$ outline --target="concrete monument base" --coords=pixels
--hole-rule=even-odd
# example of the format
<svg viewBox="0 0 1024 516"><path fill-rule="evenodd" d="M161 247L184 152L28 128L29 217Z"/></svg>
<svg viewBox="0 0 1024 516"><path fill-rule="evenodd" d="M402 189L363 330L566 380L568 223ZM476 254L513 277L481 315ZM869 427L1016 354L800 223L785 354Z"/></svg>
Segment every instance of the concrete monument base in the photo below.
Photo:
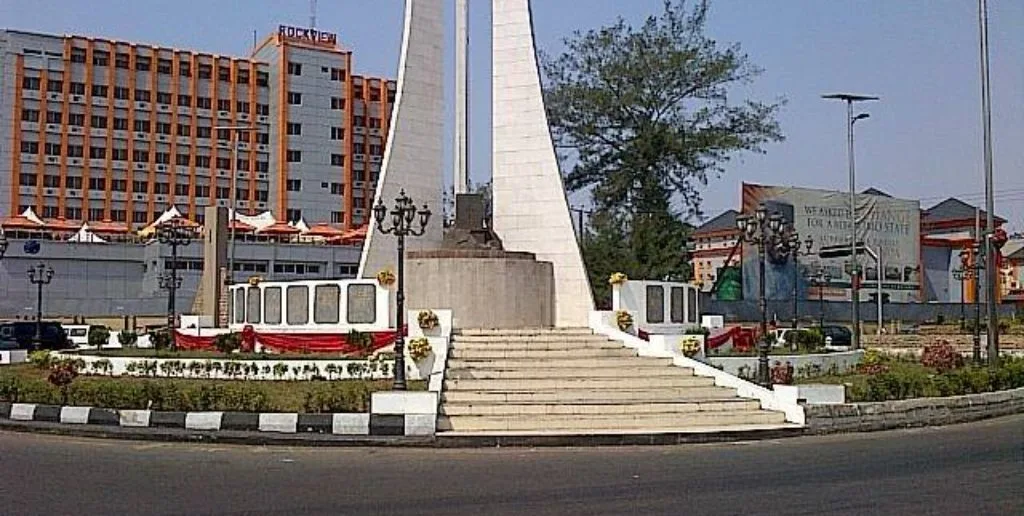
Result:
<svg viewBox="0 0 1024 516"><path fill-rule="evenodd" d="M449 307L453 313L453 326L457 328L500 328L549 327L554 325L554 272L552 263L538 261L533 253L480 249L441 249L437 250L409 251L406 263L406 307Z"/></svg>

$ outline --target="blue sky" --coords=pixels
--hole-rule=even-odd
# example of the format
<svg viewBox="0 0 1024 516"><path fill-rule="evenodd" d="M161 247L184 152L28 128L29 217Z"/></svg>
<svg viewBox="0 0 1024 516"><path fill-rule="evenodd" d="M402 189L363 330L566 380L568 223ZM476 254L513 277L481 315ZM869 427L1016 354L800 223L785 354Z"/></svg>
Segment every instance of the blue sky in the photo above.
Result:
<svg viewBox="0 0 1024 516"><path fill-rule="evenodd" d="M844 106L819 99L821 92L847 91L880 95L883 101L867 107L872 117L857 126L858 182L862 187L873 186L902 197L921 199L925 208L953 194L973 203L983 201L977 2L973 0L775 0L718 0L713 2L708 33L722 43L737 42L766 73L755 83L734 93L768 100L784 96L788 101L780 119L787 141L769 146L765 155L741 155L727 166L727 172L705 188L705 211L711 215L738 204L740 181L832 188L846 188ZM307 25L309 20L308 0L165 0L0 0L0 24L8 28L95 35L229 54L247 54L255 29L261 38L281 24ZM1024 231L1024 36L1024 1L990 0L990 34L997 213L1009 218L1013 227ZM320 0L317 27L338 33L343 44L355 50L355 66L360 73L396 75L403 8L402 0ZM634 23L661 9L661 0L533 0L538 46L548 52L559 52L562 36L610 23L619 15ZM489 1L471 0L471 175L479 181L489 177Z"/></svg>

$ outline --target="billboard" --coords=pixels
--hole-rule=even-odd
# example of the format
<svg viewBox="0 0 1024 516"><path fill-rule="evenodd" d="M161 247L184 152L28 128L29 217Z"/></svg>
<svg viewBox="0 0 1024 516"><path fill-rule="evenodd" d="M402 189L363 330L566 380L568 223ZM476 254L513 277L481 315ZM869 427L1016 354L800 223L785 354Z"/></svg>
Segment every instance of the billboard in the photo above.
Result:
<svg viewBox="0 0 1024 516"><path fill-rule="evenodd" d="M849 257L821 258L817 254L821 248L850 245L851 226L849 193L805 188L742 184L742 214L752 214L762 202L772 211L781 213L786 220L793 223L802 242L810 235L814 243L811 254L801 256L797 268L790 257L770 256L766 273L766 291L769 299L791 299L795 281L798 297L818 297L818 286L809 279L822 267L831 279L823 291L824 300L850 300L851 277L848 265ZM883 195L857 194L856 199L857 239L880 257L881 269L870 255L861 255L858 260L865 274L861 278L861 300L866 302L876 290L878 281L882 282L883 293L893 302L917 302L921 300L920 247L920 201L897 199ZM757 250L745 245L744 254L744 278L757 278ZM755 279L744 283L744 294L749 299L757 299L757 283Z"/></svg>

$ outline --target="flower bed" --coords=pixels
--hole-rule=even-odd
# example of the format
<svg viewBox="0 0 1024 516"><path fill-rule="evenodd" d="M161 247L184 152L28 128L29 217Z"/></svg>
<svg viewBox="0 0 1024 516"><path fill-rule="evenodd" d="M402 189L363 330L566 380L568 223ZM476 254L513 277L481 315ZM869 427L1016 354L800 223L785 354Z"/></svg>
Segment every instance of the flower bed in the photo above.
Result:
<svg viewBox="0 0 1024 516"><path fill-rule="evenodd" d="M371 393L391 389L391 382L386 380L297 381L244 382L225 380L158 378L118 378L80 374L62 389L48 380L50 369L25 364L3 367L0 371L0 401L21 403L62 404L120 409L146 409L168 411L303 412L315 413L367 412ZM410 382L410 390L425 390L425 381Z"/></svg>
<svg viewBox="0 0 1024 516"><path fill-rule="evenodd" d="M962 360L951 355L945 350L930 347L930 351L921 358L884 355L873 351L866 354L860 366L854 371L847 374L830 374L799 379L797 383L845 384L848 402L870 402L984 393L1024 387L1024 358L1004 356L998 369L985 366L964 365Z"/></svg>

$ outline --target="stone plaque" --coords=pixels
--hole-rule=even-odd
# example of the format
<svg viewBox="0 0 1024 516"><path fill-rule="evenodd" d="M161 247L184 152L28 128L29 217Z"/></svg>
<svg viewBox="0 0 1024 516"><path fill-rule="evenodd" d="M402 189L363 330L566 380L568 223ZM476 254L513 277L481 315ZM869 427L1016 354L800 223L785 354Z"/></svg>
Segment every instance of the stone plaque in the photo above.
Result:
<svg viewBox="0 0 1024 516"><path fill-rule="evenodd" d="M673 323L684 323L684 296L685 292L683 287L671 287L670 294L670 321Z"/></svg>
<svg viewBox="0 0 1024 516"><path fill-rule="evenodd" d="M276 325L281 324L282 316L281 308L282 295L282 291L281 287L267 287L264 292L264 296L265 324L270 325Z"/></svg>
<svg viewBox="0 0 1024 516"><path fill-rule="evenodd" d="M350 284L347 289L347 310L346 319L349 324L371 324L375 322L376 318L376 286L372 284Z"/></svg>
<svg viewBox="0 0 1024 516"><path fill-rule="evenodd" d="M664 305L664 287L660 286L646 286L646 321L649 323L664 323L665 308Z"/></svg>
<svg viewBox="0 0 1024 516"><path fill-rule="evenodd" d="M339 305L340 297L340 287L337 285L317 285L314 291L314 324L337 324L339 321L340 309Z"/></svg>

